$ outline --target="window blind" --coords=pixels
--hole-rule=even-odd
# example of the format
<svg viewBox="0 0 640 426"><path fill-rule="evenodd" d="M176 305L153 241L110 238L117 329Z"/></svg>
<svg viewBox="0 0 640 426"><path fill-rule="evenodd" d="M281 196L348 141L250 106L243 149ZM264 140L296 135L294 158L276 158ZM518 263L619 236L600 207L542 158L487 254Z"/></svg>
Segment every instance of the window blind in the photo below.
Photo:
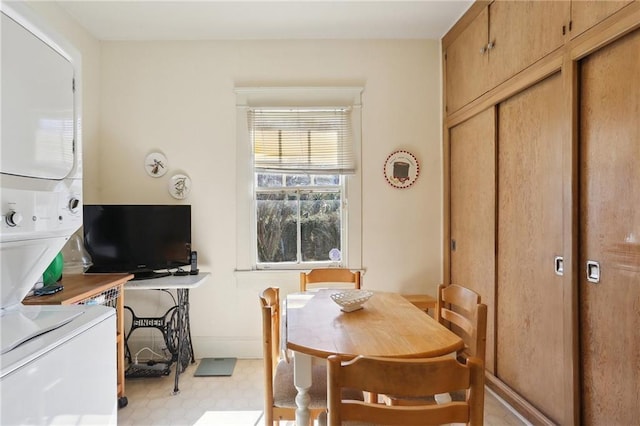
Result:
<svg viewBox="0 0 640 426"><path fill-rule="evenodd" d="M356 168L354 155L351 119L351 108L346 107L328 108L251 108L248 112L249 129L254 151L254 167L257 172L268 173L323 174L354 174Z"/></svg>

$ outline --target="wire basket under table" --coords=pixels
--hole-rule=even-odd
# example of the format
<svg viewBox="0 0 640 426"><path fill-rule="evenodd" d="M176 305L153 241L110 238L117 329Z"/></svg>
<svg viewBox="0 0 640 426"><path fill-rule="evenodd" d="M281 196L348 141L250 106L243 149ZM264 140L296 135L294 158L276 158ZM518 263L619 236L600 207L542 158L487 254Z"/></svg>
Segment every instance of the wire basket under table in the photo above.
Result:
<svg viewBox="0 0 640 426"><path fill-rule="evenodd" d="M120 287L118 286L106 290L98 294L82 300L77 302L76 304L89 306L94 305L102 305L111 307L115 308L116 306L117 300L120 295Z"/></svg>

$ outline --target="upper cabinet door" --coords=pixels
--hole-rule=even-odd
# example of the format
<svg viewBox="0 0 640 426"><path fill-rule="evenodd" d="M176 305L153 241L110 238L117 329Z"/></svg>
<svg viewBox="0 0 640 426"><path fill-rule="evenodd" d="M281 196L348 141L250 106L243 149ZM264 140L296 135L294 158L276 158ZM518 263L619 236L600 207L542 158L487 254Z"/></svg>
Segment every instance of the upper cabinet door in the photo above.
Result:
<svg viewBox="0 0 640 426"><path fill-rule="evenodd" d="M445 84L446 96L446 113L451 114L563 45L570 14L570 1L495 1L483 10L446 49L445 64L446 80Z"/></svg>
<svg viewBox="0 0 640 426"><path fill-rule="evenodd" d="M488 57L486 50L488 39L488 9L484 8L481 12L471 23L454 41L446 50L445 54L446 90L446 109L449 114L456 111L484 93L490 88L488 82Z"/></svg>
<svg viewBox="0 0 640 426"><path fill-rule="evenodd" d="M567 1L495 1L489 7L489 20L490 24L489 41L489 52L491 87L496 86L563 45L566 30L566 26L569 20L571 2Z"/></svg>
<svg viewBox="0 0 640 426"><path fill-rule="evenodd" d="M571 37L574 38L627 5L633 2L633 0L626 0L622 1L573 1L571 5Z"/></svg>

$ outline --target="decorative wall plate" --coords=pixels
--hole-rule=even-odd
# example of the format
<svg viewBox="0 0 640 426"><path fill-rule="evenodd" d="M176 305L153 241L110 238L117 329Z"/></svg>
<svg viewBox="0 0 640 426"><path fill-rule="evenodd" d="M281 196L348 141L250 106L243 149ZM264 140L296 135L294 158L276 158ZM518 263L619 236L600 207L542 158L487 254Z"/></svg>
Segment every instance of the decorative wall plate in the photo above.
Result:
<svg viewBox="0 0 640 426"><path fill-rule="evenodd" d="M183 174L175 174L169 179L168 189L171 196L177 199L183 199L187 198L191 191L191 179L187 176Z"/></svg>
<svg viewBox="0 0 640 426"><path fill-rule="evenodd" d="M417 180L419 173L419 164L414 155L407 151L401 150L394 152L387 157L384 167L384 174L385 178L390 185L397 188L406 188L412 185Z"/></svg>
<svg viewBox="0 0 640 426"><path fill-rule="evenodd" d="M168 162L166 158L162 153L156 152L152 152L146 156L145 161L145 170L149 176L156 177L160 177L164 175L168 170Z"/></svg>

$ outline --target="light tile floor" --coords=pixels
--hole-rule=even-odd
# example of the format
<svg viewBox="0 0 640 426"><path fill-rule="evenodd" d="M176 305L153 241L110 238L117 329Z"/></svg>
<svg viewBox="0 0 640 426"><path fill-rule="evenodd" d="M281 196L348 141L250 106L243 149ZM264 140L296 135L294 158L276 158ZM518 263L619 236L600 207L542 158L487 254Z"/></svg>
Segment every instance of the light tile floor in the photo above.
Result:
<svg viewBox="0 0 640 426"><path fill-rule="evenodd" d="M191 365L179 377L179 394L172 395L174 384L174 374L161 377L125 379L125 394L128 400L128 405L118 411L118 426L136 425L209 426L247 426L262 425L263 381L262 359L238 359L232 377L193 377L198 364ZM486 392L485 403L485 426L518 426L527 424L508 409L490 392ZM287 421L287 426L294 424Z"/></svg>

